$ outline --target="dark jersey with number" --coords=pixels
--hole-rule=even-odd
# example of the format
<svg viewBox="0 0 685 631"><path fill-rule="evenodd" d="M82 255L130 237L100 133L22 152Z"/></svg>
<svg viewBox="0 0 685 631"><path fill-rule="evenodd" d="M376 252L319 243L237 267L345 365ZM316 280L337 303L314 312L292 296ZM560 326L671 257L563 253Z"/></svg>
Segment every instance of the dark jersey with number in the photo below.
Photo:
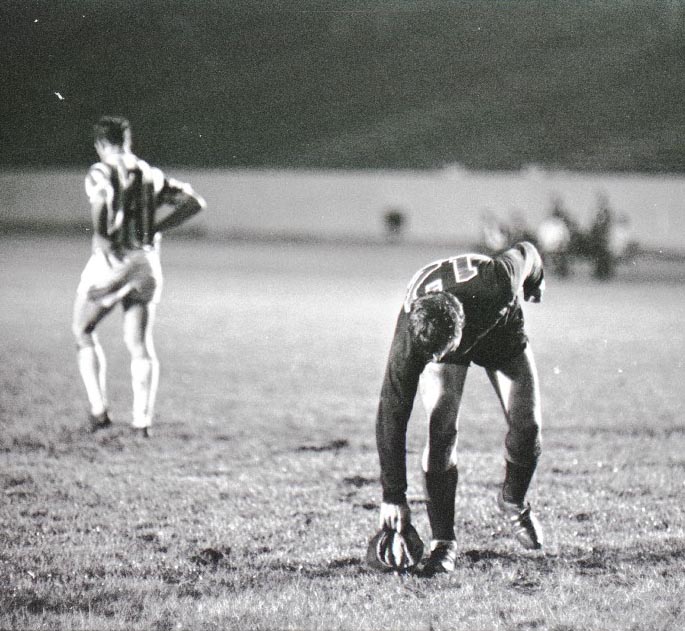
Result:
<svg viewBox="0 0 685 631"><path fill-rule="evenodd" d="M465 323L459 347L444 357L441 362L469 365L472 361L486 367L495 369L524 350L527 340L523 327L523 315L517 295L520 289L537 286L542 281L542 261L533 244L522 242L494 258L479 254L463 254L434 262L420 269L414 276L408 286L402 310L399 315L390 351L378 410L376 428L377 445L380 459L384 501L398 503L404 502L406 490L406 428L411 413L420 375L429 359L417 352L413 345L408 329L408 316L412 303L418 298L430 292L445 291L455 295L464 307Z"/></svg>

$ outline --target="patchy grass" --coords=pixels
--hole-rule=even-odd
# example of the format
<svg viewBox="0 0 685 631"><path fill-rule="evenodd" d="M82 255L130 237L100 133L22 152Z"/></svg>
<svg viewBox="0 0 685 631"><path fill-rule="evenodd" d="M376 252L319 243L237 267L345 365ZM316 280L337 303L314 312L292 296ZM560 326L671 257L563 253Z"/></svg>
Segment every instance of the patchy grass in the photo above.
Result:
<svg viewBox="0 0 685 631"><path fill-rule="evenodd" d="M128 434L129 378L118 313L103 325L102 336L109 359L115 427L94 436L84 432L85 403L69 331L71 299L88 247L86 242L24 238L3 241L0 250L0 326L3 332L0 377L0 629L201 629L427 629L674 630L685 626L683 562L685 558L683 384L682 269L675 267L657 281L648 262L623 270L617 283L593 283L583 272L565 284L550 279L544 305L525 306L542 380L544 403L544 457L531 494L549 541L545 552L522 552L512 544L498 519L494 501L501 478L504 424L486 378L475 369L469 376L460 433L461 476L456 517L462 557L455 573L431 579L377 575L363 565L366 542L375 528L380 494L373 425L377 397L394 319L406 281L417 266L445 252L412 247L165 243L166 287L155 330L162 367L156 435L147 441ZM418 405L409 432L410 501L419 533L429 536L418 464L424 430L422 411Z"/></svg>

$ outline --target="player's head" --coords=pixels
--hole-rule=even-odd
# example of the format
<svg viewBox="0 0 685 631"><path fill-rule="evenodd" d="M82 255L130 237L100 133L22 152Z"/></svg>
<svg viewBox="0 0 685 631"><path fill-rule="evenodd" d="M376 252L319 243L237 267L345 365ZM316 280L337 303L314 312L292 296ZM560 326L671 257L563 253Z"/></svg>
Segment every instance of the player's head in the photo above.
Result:
<svg viewBox="0 0 685 631"><path fill-rule="evenodd" d="M413 342L419 353L435 360L439 360L459 346L465 321L463 307L460 301L453 295L447 292L431 292L413 302L409 315L409 331Z"/></svg>
<svg viewBox="0 0 685 631"><path fill-rule="evenodd" d="M94 136L96 149L105 147L109 147L129 149L131 144L131 130L129 122L126 118L118 116L102 116L94 126Z"/></svg>

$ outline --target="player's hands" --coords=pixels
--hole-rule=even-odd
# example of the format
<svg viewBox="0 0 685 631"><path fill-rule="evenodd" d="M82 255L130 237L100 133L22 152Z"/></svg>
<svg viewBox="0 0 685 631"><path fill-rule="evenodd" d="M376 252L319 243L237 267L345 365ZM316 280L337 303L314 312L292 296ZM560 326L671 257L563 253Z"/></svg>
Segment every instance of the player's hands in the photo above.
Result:
<svg viewBox="0 0 685 631"><path fill-rule="evenodd" d="M523 296L525 301L534 303L538 303L542 302L542 299L545 288L545 283L544 276L541 276L540 281L532 285L527 284L529 283L524 283L523 290Z"/></svg>
<svg viewBox="0 0 685 631"><path fill-rule="evenodd" d="M411 523L411 516L409 506L405 503L397 504L382 502L380 512L379 527L394 530L401 532Z"/></svg>

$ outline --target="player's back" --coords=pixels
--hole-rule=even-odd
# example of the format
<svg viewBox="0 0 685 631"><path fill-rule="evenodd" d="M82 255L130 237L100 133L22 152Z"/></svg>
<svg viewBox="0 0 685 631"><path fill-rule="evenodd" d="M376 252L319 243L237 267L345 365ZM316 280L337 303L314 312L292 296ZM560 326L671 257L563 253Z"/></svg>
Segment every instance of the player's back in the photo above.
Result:
<svg viewBox="0 0 685 631"><path fill-rule="evenodd" d="M122 152L95 164L90 168L86 182L86 188L90 198L97 196L105 200L105 207L99 218L99 233L108 236L114 248L121 250L138 249L152 245L154 237L156 198L156 190L163 181L163 174L130 152Z"/></svg>
<svg viewBox="0 0 685 631"><path fill-rule="evenodd" d="M446 291L457 296L465 305L474 301L484 303L509 303L512 299L511 285L498 268L497 260L482 254L469 253L439 260L429 264L420 269L411 280L407 289L404 306L407 313L414 300L428 293L438 291Z"/></svg>

